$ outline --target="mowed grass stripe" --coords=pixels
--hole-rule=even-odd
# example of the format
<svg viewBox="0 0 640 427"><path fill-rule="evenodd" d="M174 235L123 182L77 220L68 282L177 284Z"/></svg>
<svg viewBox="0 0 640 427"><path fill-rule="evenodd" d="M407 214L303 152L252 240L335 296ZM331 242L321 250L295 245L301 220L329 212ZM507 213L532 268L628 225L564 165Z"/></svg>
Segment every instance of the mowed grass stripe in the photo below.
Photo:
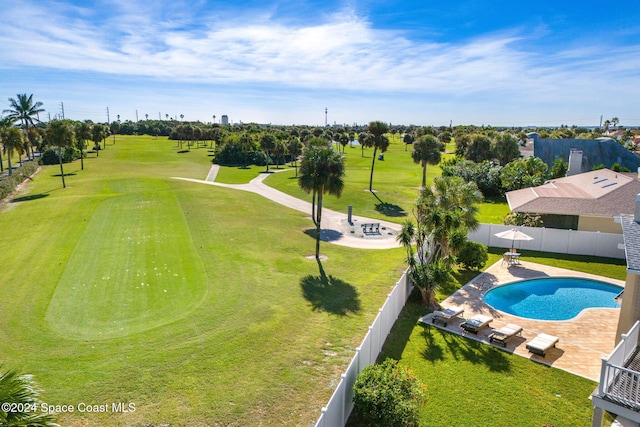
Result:
<svg viewBox="0 0 640 427"><path fill-rule="evenodd" d="M83 339L103 339L130 334L165 324L187 314L202 300L206 290L206 276L202 263L190 237L190 232L179 202L163 181L150 179L131 179L124 186L121 181L112 186L114 190L131 189L135 192L105 199L100 202L78 242L58 283L46 315L47 322L55 331L65 336Z"/></svg>

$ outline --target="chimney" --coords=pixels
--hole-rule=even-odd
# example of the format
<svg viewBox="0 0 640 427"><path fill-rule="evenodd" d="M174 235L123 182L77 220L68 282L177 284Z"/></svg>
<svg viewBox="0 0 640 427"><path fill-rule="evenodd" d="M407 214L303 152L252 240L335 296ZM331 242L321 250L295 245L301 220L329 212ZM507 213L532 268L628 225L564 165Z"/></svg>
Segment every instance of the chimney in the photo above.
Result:
<svg viewBox="0 0 640 427"><path fill-rule="evenodd" d="M568 169L566 176L570 176L582 173L582 161L583 153L581 150L571 149L570 151Z"/></svg>
<svg viewBox="0 0 640 427"><path fill-rule="evenodd" d="M640 195L639 193L636 197L635 210L634 217L634 221L639 222L640 224Z"/></svg>

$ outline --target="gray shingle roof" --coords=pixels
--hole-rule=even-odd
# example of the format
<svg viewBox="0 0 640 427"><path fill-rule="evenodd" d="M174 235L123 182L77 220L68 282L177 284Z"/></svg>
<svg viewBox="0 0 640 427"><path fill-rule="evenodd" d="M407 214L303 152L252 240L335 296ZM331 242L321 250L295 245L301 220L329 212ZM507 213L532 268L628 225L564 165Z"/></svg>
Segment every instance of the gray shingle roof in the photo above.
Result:
<svg viewBox="0 0 640 427"><path fill-rule="evenodd" d="M634 221L633 215L620 215L623 232L623 234L628 270L632 271L637 274L640 274L640 223Z"/></svg>

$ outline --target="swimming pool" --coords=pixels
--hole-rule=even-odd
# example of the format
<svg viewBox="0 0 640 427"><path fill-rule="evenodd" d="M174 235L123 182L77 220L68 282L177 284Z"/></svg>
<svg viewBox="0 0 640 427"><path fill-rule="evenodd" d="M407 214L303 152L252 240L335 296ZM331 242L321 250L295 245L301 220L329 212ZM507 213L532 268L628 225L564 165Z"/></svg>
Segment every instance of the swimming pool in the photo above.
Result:
<svg viewBox="0 0 640 427"><path fill-rule="evenodd" d="M491 306L506 313L521 317L542 320L566 320L576 317L583 309L596 307L611 308L619 308L620 306L614 299L623 289L623 287L590 279L561 277L563 278L544 278L527 280L496 287L485 294L484 301Z"/></svg>

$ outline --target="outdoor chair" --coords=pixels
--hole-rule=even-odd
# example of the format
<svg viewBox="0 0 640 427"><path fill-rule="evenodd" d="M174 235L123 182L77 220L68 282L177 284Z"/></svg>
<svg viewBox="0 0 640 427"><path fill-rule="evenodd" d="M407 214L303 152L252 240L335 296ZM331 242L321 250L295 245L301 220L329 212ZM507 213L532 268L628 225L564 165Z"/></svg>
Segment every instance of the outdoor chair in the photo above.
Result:
<svg viewBox="0 0 640 427"><path fill-rule="evenodd" d="M471 318L464 321L460 326L464 330L472 333L477 334L479 330L488 325L494 320L489 316L480 314L476 314Z"/></svg>
<svg viewBox="0 0 640 427"><path fill-rule="evenodd" d="M442 311L436 311L433 313L432 322L434 324L439 324L446 327L449 321L456 317L463 318L463 314L464 310L460 307L450 307Z"/></svg>
<svg viewBox="0 0 640 427"><path fill-rule="evenodd" d="M532 353L545 357L546 351L551 348L555 348L557 342L560 342L558 337L542 333L538 335L526 345L527 350Z"/></svg>
<svg viewBox="0 0 640 427"><path fill-rule="evenodd" d="M509 324L499 329L495 330L489 335L489 339L490 343L497 343L501 345L506 348L508 340L513 337L517 335L521 335L523 330L521 326L513 324Z"/></svg>

